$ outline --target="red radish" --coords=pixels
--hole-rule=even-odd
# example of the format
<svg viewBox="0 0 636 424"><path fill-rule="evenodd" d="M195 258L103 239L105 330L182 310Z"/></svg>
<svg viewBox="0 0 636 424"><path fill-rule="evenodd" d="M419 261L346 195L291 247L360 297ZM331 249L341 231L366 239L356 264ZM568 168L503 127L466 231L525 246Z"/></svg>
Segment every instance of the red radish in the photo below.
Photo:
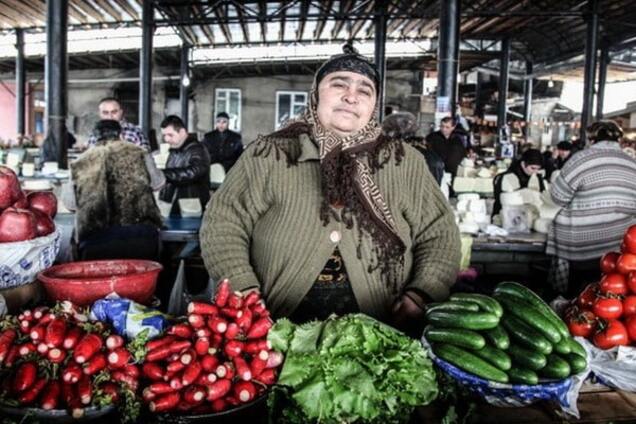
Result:
<svg viewBox="0 0 636 424"><path fill-rule="evenodd" d="M218 378L217 378L216 374L212 373L204 373L199 376L197 380L197 384L206 386L217 381Z"/></svg>
<svg viewBox="0 0 636 424"><path fill-rule="evenodd" d="M47 378L41 378L36 381L32 386L21 394L18 399L22 405L27 405L33 403L47 384Z"/></svg>
<svg viewBox="0 0 636 424"><path fill-rule="evenodd" d="M149 407L150 411L155 413L162 412L166 412L172 410L179 404L180 400L180 394L176 392L172 392L174 393L169 393L157 398L156 400L150 402Z"/></svg>
<svg viewBox="0 0 636 424"><path fill-rule="evenodd" d="M235 309L227 307L221 309L221 314L229 318L235 319L239 318L243 315L243 311L239 309Z"/></svg>
<svg viewBox="0 0 636 424"><path fill-rule="evenodd" d="M46 306L37 306L33 311L33 318L37 320L40 320L48 311L50 309Z"/></svg>
<svg viewBox="0 0 636 424"><path fill-rule="evenodd" d="M224 349L224 353L230 358L232 358L241 354L243 350L244 344L244 343L237 340L230 340L225 344Z"/></svg>
<svg viewBox="0 0 636 424"><path fill-rule="evenodd" d="M251 354L256 354L263 350L268 351L272 349L271 343L268 340L265 339L252 341L247 342L244 348L244 352Z"/></svg>
<svg viewBox="0 0 636 424"><path fill-rule="evenodd" d="M212 315L218 315L219 311L218 307L214 305L201 302L190 302L187 308L188 315L189 314Z"/></svg>
<svg viewBox="0 0 636 424"><path fill-rule="evenodd" d="M267 316L269 316L269 312L267 309L263 300L258 301L255 305L253 305L251 309L254 314L262 317Z"/></svg>
<svg viewBox="0 0 636 424"><path fill-rule="evenodd" d="M155 381L159 381L163 379L165 372L163 368L159 365L155 363L149 362L143 363L142 370L144 375L151 380Z"/></svg>
<svg viewBox="0 0 636 424"><path fill-rule="evenodd" d="M132 356L126 348L120 347L109 353L107 358L109 367L112 369L122 368L131 360Z"/></svg>
<svg viewBox="0 0 636 424"><path fill-rule="evenodd" d="M50 322L56 318L56 316L55 314L51 312L51 313L44 314L40 320L38 321L38 325L42 325L45 326Z"/></svg>
<svg viewBox="0 0 636 424"><path fill-rule="evenodd" d="M170 345L166 345L164 346L160 346L146 354L145 361L149 362L153 362L162 360L168 358L172 354Z"/></svg>
<svg viewBox="0 0 636 424"><path fill-rule="evenodd" d="M35 342L39 342L43 340L46 332L46 326L44 325L39 324L33 328L30 333L30 338Z"/></svg>
<svg viewBox="0 0 636 424"><path fill-rule="evenodd" d="M275 369L266 369L259 375L255 379L260 382L266 385L273 385L276 381L276 373Z"/></svg>
<svg viewBox="0 0 636 424"><path fill-rule="evenodd" d="M24 310L21 314L18 315L18 319L21 320L28 320L30 321L34 319L32 311L27 309L28 310Z"/></svg>
<svg viewBox="0 0 636 424"><path fill-rule="evenodd" d="M172 362L179 361L181 356L181 354L179 353L172 353L167 359L168 362Z"/></svg>
<svg viewBox="0 0 636 424"><path fill-rule="evenodd" d="M91 383L91 378L87 375L83 375L79 380L77 384L77 389L80 400L83 405L87 405L91 403L92 396Z"/></svg>
<svg viewBox="0 0 636 424"><path fill-rule="evenodd" d="M171 384L160 382L159 382L151 384L146 389L155 394L160 395L173 392L175 390L169 385Z"/></svg>
<svg viewBox="0 0 636 424"><path fill-rule="evenodd" d="M241 332L241 330L238 324L234 322L233 322L229 324L228 325L225 334L225 338L229 340L232 340L237 338Z"/></svg>
<svg viewBox="0 0 636 424"><path fill-rule="evenodd" d="M215 400L214 400L211 405L213 411L216 412L220 412L226 409L227 408L227 404L224 399L220 398L219 398Z"/></svg>
<svg viewBox="0 0 636 424"><path fill-rule="evenodd" d="M135 379L139 379L140 375L141 377L141 372L138 366L134 364L130 363L128 363L123 367L122 371L128 375Z"/></svg>
<svg viewBox="0 0 636 424"><path fill-rule="evenodd" d="M65 320L61 318L56 318L47 324L44 340L47 344L49 348L59 347L63 344L67 328Z"/></svg>
<svg viewBox="0 0 636 424"><path fill-rule="evenodd" d="M271 351L270 353L269 351L269 356L267 362L267 368L275 368L281 365L283 361L284 358L282 353L275 351Z"/></svg>
<svg viewBox="0 0 636 424"><path fill-rule="evenodd" d="M70 330L67 333L63 343L63 347L68 350L72 349L76 346L80 339L84 335L82 329L78 327L75 327Z"/></svg>
<svg viewBox="0 0 636 424"><path fill-rule="evenodd" d="M218 334L221 334L225 332L227 328L227 321L224 319L220 317L214 317L209 320L208 321L208 327L214 332Z"/></svg>
<svg viewBox="0 0 636 424"><path fill-rule="evenodd" d="M196 358L196 353L193 349L189 349L182 353L179 359L179 361L183 363L184 365L188 365L192 363Z"/></svg>
<svg viewBox="0 0 636 424"><path fill-rule="evenodd" d="M218 350L221 346L223 342L224 338L222 334L213 334L211 338L210 339L210 346Z"/></svg>
<svg viewBox="0 0 636 424"><path fill-rule="evenodd" d="M120 370L112 372L111 376L113 380L123 383L128 386L131 390L136 391L138 386L138 380L134 377L131 376Z"/></svg>
<svg viewBox="0 0 636 424"><path fill-rule="evenodd" d="M4 364L6 368L11 368L19 356L19 346L17 345L12 345L4 361Z"/></svg>
<svg viewBox="0 0 636 424"><path fill-rule="evenodd" d="M207 354L210 347L210 342L209 338L205 337L201 337L196 340L194 347L195 351L196 351L197 355L202 356Z"/></svg>
<svg viewBox="0 0 636 424"><path fill-rule="evenodd" d="M170 385L174 390L179 391L184 387L184 386L181 379L179 375L177 373L170 381Z"/></svg>
<svg viewBox="0 0 636 424"><path fill-rule="evenodd" d="M197 405L205 399L207 390L200 386L193 385L185 389L183 396L184 400L188 403L192 405Z"/></svg>
<svg viewBox="0 0 636 424"><path fill-rule="evenodd" d="M252 324L253 316L252 312L248 309L243 309L242 312L242 316L238 317L236 321L238 325L242 330L246 331L250 328Z"/></svg>
<svg viewBox="0 0 636 424"><path fill-rule="evenodd" d="M269 355L268 354L264 360L262 357L257 356L253 357L252 361L250 363L250 369L252 373L253 376L257 376L261 374L263 370L267 368L267 359ZM263 352L268 353L265 351L260 351Z"/></svg>
<svg viewBox="0 0 636 424"><path fill-rule="evenodd" d="M175 336L166 336L154 340L148 341L145 345L146 348L148 352L149 352L159 347L163 346L168 345L171 343L175 340Z"/></svg>
<svg viewBox="0 0 636 424"><path fill-rule="evenodd" d="M217 357L213 355L207 354L209 355L205 355L200 358L200 362L203 370L207 372L211 372L215 370L218 365L219 361Z"/></svg>
<svg viewBox="0 0 636 424"><path fill-rule="evenodd" d="M28 389L35 383L37 374L37 365L32 362L26 362L18 367L14 380L14 388L16 392L20 392L24 391Z"/></svg>
<svg viewBox="0 0 636 424"><path fill-rule="evenodd" d="M61 385L59 381L53 380L48 383L42 394L40 401L40 406L45 410L50 410L56 408L61 394Z"/></svg>
<svg viewBox="0 0 636 424"><path fill-rule="evenodd" d="M244 306L249 307L255 304L261 299L260 297L260 293L257 291L251 291L251 292L247 294L244 298Z"/></svg>
<svg viewBox="0 0 636 424"><path fill-rule="evenodd" d="M124 340L120 335L111 335L107 337L106 341L106 345L107 349L112 350L114 350L124 346L125 341Z"/></svg>
<svg viewBox="0 0 636 424"><path fill-rule="evenodd" d="M100 388L104 394L110 396L111 398L111 404L113 404L118 403L119 399L119 389L117 385L111 382L104 382L100 387Z"/></svg>
<svg viewBox="0 0 636 424"><path fill-rule="evenodd" d="M85 363L83 370L84 374L88 375L92 375L97 373L104 369L107 365L107 361L105 356L102 352L97 354L93 355L89 361Z"/></svg>
<svg viewBox="0 0 636 424"><path fill-rule="evenodd" d="M243 306L243 300L242 293L237 291L231 294L228 298L227 306L234 309L241 309Z"/></svg>
<svg viewBox="0 0 636 424"><path fill-rule="evenodd" d="M184 369L185 369L186 365L179 360L169 363L167 366L167 372L171 373L175 373Z"/></svg>
<svg viewBox="0 0 636 424"><path fill-rule="evenodd" d="M203 315L197 314L190 314L188 317L188 321L191 326L196 329L199 329L206 326L206 322L204 318Z"/></svg>
<svg viewBox="0 0 636 424"><path fill-rule="evenodd" d="M183 341L178 341L171 344L170 347L170 352L173 353L180 353L189 348L192 346L192 342L189 340L181 340Z"/></svg>
<svg viewBox="0 0 636 424"><path fill-rule="evenodd" d="M80 365L73 361L70 361L64 370L62 374L62 378L65 383L77 383L82 375L82 369Z"/></svg>
<svg viewBox="0 0 636 424"><path fill-rule="evenodd" d="M261 318L254 322L253 324L247 332L246 337L249 339L256 339L260 338L265 337L272 326L272 321L268 318Z"/></svg>
<svg viewBox="0 0 636 424"><path fill-rule="evenodd" d="M37 350L40 354L44 355L48 353L49 348L47 344L43 342L40 342L37 346Z"/></svg>
<svg viewBox="0 0 636 424"><path fill-rule="evenodd" d="M37 350L36 346L31 342L27 342L21 345L18 352L20 356L25 356L33 352L36 352Z"/></svg>
<svg viewBox="0 0 636 424"><path fill-rule="evenodd" d="M33 321L24 320L20 320L20 331L25 334L28 334L30 331Z"/></svg>
<svg viewBox="0 0 636 424"><path fill-rule="evenodd" d="M234 385L233 390L236 397L243 403L249 402L255 397L257 392L256 388L252 382L246 381L239 381Z"/></svg>
<svg viewBox="0 0 636 424"><path fill-rule="evenodd" d="M219 307L224 307L227 302L231 292L230 287L229 280L224 278L219 285L214 299L214 304Z"/></svg>
<svg viewBox="0 0 636 424"><path fill-rule="evenodd" d="M183 373L182 378L182 382L183 386L188 386L194 383L199 376L202 370L201 365L195 361L186 367Z"/></svg>
<svg viewBox="0 0 636 424"><path fill-rule="evenodd" d="M226 403L231 406L237 406L241 403L236 396L230 395L229 395L225 397L225 399Z"/></svg>
<svg viewBox="0 0 636 424"><path fill-rule="evenodd" d="M229 379L220 379L215 382L207 386L208 391L206 398L207 401L212 402L218 399L222 398L231 390L232 384Z"/></svg>
<svg viewBox="0 0 636 424"><path fill-rule="evenodd" d="M222 379L226 379L230 380L234 378L235 372L232 364L228 362L225 363L218 366L215 372L218 377Z"/></svg>
<svg viewBox="0 0 636 424"><path fill-rule="evenodd" d="M157 396L158 395L149 390L148 386L147 388L143 390L142 395L143 400L147 402L148 403L153 400L156 399Z"/></svg>
<svg viewBox="0 0 636 424"><path fill-rule="evenodd" d="M50 361L57 364L62 363L66 357L66 351L61 350L58 348L53 348L48 351L47 356Z"/></svg>
<svg viewBox="0 0 636 424"><path fill-rule="evenodd" d="M168 335L172 335L183 338L184 339L188 339L192 337L192 333L193 333L192 329L189 325L185 324L177 324L168 328L167 333Z"/></svg>
<svg viewBox="0 0 636 424"><path fill-rule="evenodd" d="M233 359L233 363L238 377L245 381L248 381L252 379L252 373L247 363L243 358L239 356L235 356Z"/></svg>
<svg viewBox="0 0 636 424"><path fill-rule="evenodd" d="M208 328L200 328L202 329L198 329L196 332L197 337L208 337L208 338L212 336L212 333L210 329Z"/></svg>
<svg viewBox="0 0 636 424"><path fill-rule="evenodd" d="M102 348L103 344L102 338L95 334L90 333L87 334L79 341L74 350L74 354L73 354L75 361L81 364L87 361L97 352Z"/></svg>

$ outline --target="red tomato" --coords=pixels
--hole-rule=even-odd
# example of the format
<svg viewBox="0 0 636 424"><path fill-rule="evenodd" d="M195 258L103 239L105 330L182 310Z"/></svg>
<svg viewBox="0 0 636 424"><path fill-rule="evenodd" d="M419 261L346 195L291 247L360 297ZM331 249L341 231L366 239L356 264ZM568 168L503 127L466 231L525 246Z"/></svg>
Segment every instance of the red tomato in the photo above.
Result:
<svg viewBox="0 0 636 424"><path fill-rule="evenodd" d="M636 295L636 272L630 272L627 277L626 282L628 287L634 295L635 293Z"/></svg>
<svg viewBox="0 0 636 424"><path fill-rule="evenodd" d="M615 273L604 275L599 284L599 288L600 292L605 294L609 293L619 295L624 295L628 292L628 288L626 283L626 279L624 275Z"/></svg>
<svg viewBox="0 0 636 424"><path fill-rule="evenodd" d="M617 298L610 298L600 297L596 299L594 304L593 311L596 316L603 319L610 320L619 318L622 314L623 308L621 300Z"/></svg>
<svg viewBox="0 0 636 424"><path fill-rule="evenodd" d="M609 274L615 272L616 268L616 262L618 258L621 254L618 252L607 252L601 259L600 264L601 272L604 274Z"/></svg>
<svg viewBox="0 0 636 424"><path fill-rule="evenodd" d="M627 295L623 300L623 316L625 317L633 315L636 315L636 295Z"/></svg>
<svg viewBox="0 0 636 424"><path fill-rule="evenodd" d="M569 318L567 322L568 328L570 332L573 336L580 336L585 338L589 338L593 333L596 327L596 318L591 311L582 311L581 313L575 314Z"/></svg>
<svg viewBox="0 0 636 424"><path fill-rule="evenodd" d="M622 345L626 345L629 343L629 339L626 327L619 320L610 320L605 327L594 335L593 341L596 346L602 349L609 349L616 346Z"/></svg>
<svg viewBox="0 0 636 424"><path fill-rule="evenodd" d="M618 259L616 265L617 271L622 274L628 274L629 272L636 271L636 254L627 253L623 253Z"/></svg>
<svg viewBox="0 0 636 424"><path fill-rule="evenodd" d="M627 252L632 254L636 254L636 225L631 225L626 232L623 241L625 248L623 252Z"/></svg>
<svg viewBox="0 0 636 424"><path fill-rule="evenodd" d="M632 342L636 342L636 315L628 317L625 324L625 325L628 335Z"/></svg>
<svg viewBox="0 0 636 424"><path fill-rule="evenodd" d="M596 294L598 287L598 283L592 283L587 285L583 291L580 294L577 299L577 305L582 309L592 309L597 296Z"/></svg>

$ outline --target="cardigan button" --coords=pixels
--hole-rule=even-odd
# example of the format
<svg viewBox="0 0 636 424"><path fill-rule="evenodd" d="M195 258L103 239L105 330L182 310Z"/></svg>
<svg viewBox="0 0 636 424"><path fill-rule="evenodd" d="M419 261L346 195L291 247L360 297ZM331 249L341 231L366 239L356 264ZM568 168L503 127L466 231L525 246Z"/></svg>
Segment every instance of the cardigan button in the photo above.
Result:
<svg viewBox="0 0 636 424"><path fill-rule="evenodd" d="M330 233L330 240L334 243L338 243L341 239L341 234L339 231L335 230Z"/></svg>

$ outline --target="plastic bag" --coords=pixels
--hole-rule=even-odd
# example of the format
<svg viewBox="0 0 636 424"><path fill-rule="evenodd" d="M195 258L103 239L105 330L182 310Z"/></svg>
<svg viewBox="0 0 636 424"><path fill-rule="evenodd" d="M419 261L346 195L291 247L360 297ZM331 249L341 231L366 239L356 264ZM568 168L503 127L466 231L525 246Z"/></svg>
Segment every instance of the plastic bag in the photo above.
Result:
<svg viewBox="0 0 636 424"><path fill-rule="evenodd" d="M7 289L31 283L35 281L38 273L52 266L60 249L60 232L57 228L54 232L48 235L30 240L15 242L3 243L0 252L0 289Z"/></svg>
<svg viewBox="0 0 636 424"><path fill-rule="evenodd" d="M166 316L159 311L137 303L131 300L115 297L97 300L91 307L91 319L110 323L118 334L132 340L147 329L147 337L150 339L159 335L168 327L169 322Z"/></svg>
<svg viewBox="0 0 636 424"><path fill-rule="evenodd" d="M588 355L588 361L590 370L598 379L603 384L609 387L632 392L636 392L636 347L620 346L605 350L596 347L589 341L580 337L575 338L585 349Z"/></svg>

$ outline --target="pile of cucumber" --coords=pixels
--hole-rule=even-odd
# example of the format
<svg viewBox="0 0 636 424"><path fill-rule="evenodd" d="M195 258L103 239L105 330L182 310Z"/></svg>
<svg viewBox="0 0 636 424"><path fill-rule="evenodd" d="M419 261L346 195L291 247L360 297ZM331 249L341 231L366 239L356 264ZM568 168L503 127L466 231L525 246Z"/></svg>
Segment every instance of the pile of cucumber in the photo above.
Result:
<svg viewBox="0 0 636 424"><path fill-rule="evenodd" d="M540 378L563 379L584 370L587 366L586 353L583 347L571 337L565 324L541 298L523 285L513 282L503 282L497 286L492 297L480 294L454 293L447 302L436 304L428 308L426 315L429 324L424 333L436 356L466 371L488 380L501 383L537 385Z"/></svg>

